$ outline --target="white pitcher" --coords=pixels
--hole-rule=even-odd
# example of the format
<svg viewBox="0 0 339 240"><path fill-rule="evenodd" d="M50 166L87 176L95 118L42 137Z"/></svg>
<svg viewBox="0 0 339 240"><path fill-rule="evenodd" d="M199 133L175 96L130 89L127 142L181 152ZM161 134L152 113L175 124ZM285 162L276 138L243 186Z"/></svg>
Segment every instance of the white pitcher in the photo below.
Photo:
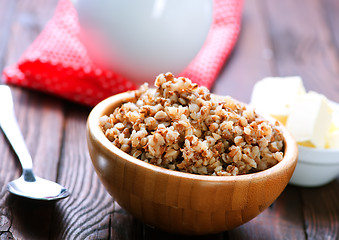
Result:
<svg viewBox="0 0 339 240"><path fill-rule="evenodd" d="M81 38L89 52L96 62L122 75L137 84L141 84L145 82L154 82L155 77L160 73L167 72L178 74L185 69L198 53L205 41L212 22L213 0L102 0L98 1L88 0L72 0L78 12L81 31Z"/></svg>

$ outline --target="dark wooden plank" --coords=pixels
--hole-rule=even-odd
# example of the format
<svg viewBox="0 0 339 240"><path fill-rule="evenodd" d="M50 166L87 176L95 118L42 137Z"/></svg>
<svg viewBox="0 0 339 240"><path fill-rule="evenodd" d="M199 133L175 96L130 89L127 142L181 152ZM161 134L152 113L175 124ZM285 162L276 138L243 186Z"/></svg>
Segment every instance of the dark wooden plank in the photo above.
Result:
<svg viewBox="0 0 339 240"><path fill-rule="evenodd" d="M30 45L35 39L42 30L47 23L49 19L53 16L58 0L51 0L47 1L39 0L18 0L14 1L17 2L15 12L12 17L13 21L10 31L10 37L6 52L6 65L13 64L17 62L20 56Z"/></svg>
<svg viewBox="0 0 339 240"><path fill-rule="evenodd" d="M339 30L338 32L339 26L339 13L338 15L339 9L339 1L335 0L325 0L321 2L322 4L322 14L324 19L325 19L330 31L332 41L335 46L336 54L338 60L339 57ZM337 64L336 69L337 74L339 71L339 65Z"/></svg>
<svg viewBox="0 0 339 240"><path fill-rule="evenodd" d="M13 159L13 154L3 133L1 131L0 136L0 239L10 239L14 237L11 231L12 221L12 213L10 209L6 206L6 200L9 194L8 194L5 185L16 176L13 170L18 166ZM16 1L6 0L0 1L0 69L1 71L5 63L4 57L7 47L12 20L12 17L16 3ZM0 76L0 84L3 84L3 80Z"/></svg>
<svg viewBox="0 0 339 240"><path fill-rule="evenodd" d="M288 186L277 200L272 205L256 218L232 231L229 231L229 239L302 239L306 239L303 223L302 203L300 197L299 189L296 187Z"/></svg>
<svg viewBox="0 0 339 240"><path fill-rule="evenodd" d="M19 124L23 133L26 142L32 156L35 173L39 176L52 180L57 180L57 172L59 156L59 152L61 141L63 120L62 113L56 110L61 106L57 99L47 98L41 94L33 94L23 90L12 88L14 94L15 104L15 109ZM0 207L11 213L11 227L10 231L16 239L45 239L49 236L49 232L51 227L51 219L54 207L54 204L46 204L22 199L9 195L6 191L6 184L10 181L20 176L21 168L15 155L8 143L5 139L3 146L6 147L4 158L5 159L6 167L0 169L5 172L0 175L6 178L2 187L2 191L5 197Z"/></svg>
<svg viewBox="0 0 339 240"><path fill-rule="evenodd" d="M21 198L12 195L8 195L5 200L6 200L5 207L2 209L8 211L5 215L6 224L10 226L9 227L6 233L11 235L15 239L35 239L40 240L48 239L49 234L51 226L52 211L54 207L54 202L43 202ZM2 237L0 234L0 240Z"/></svg>
<svg viewBox="0 0 339 240"><path fill-rule="evenodd" d="M305 217L305 224L307 232L308 239L338 239L339 237L339 177L336 180L325 186L316 188L306 188L302 189L302 194Z"/></svg>
<svg viewBox="0 0 339 240"><path fill-rule="evenodd" d="M62 101L53 97L43 94L13 86L11 87L15 105L15 110L18 121L33 159L35 167L35 172L41 176L54 181L56 178L60 146L62 138L63 118L63 112ZM42 30L45 24L53 14L57 1L27 0L17 0L12 18L11 34L8 42L5 61L6 66L18 60L20 56ZM20 169L16 172L20 173Z"/></svg>
<svg viewBox="0 0 339 240"><path fill-rule="evenodd" d="M90 109L73 104L68 104L69 107L66 113L65 132L63 143L61 160L59 166L59 181L69 189L72 193L70 197L58 202L55 211L52 224L53 228L50 237L53 239L108 239L110 236L111 215L113 211L113 199L105 190L98 178L95 172L90 159L87 148L86 135L86 120Z"/></svg>
<svg viewBox="0 0 339 240"><path fill-rule="evenodd" d="M267 76L275 75L275 70L273 67L273 57L270 42L267 36L266 24L265 23L266 19L262 12L260 1L244 1L244 5L241 30L238 41L232 54L214 85L212 91L217 94L224 95L229 95L244 102L249 102L253 86L254 86L255 82Z"/></svg>
<svg viewBox="0 0 339 240"><path fill-rule="evenodd" d="M331 33L331 28L325 18L332 20L337 13L332 11L328 11L321 5L323 1L295 1L291 0L285 1L275 1L267 0L268 11L269 15L268 27L270 31L273 45L277 68L280 75L302 75L307 90L314 90L324 94L332 100L339 101L338 63L338 58L336 46L333 41ZM308 239L338 239L339 222L338 201L339 197L338 190L338 181L334 181L329 185L319 188L300 188L301 194L303 201L303 207L306 235ZM328 18L327 14L334 15Z"/></svg>
<svg viewBox="0 0 339 240"><path fill-rule="evenodd" d="M3 0L1 1L0 2L0 27L1 25L0 32L0 70L2 70L5 64L4 61L5 61L4 57L7 51L8 42L10 35L11 24L12 24L14 12L16 4L16 0ZM0 84L3 81L0 77Z"/></svg>
<svg viewBox="0 0 339 240"><path fill-rule="evenodd" d="M166 233L162 231L145 226L144 231L144 238L142 239L153 240L159 240L157 239L165 240L222 240L224 239L224 235L223 233L207 235L189 236L172 234Z"/></svg>
<svg viewBox="0 0 339 240"><path fill-rule="evenodd" d="M213 92L224 95L228 95L245 102L249 102L253 86L255 82L265 77L278 75L275 62L275 55L273 51L270 33L267 27L268 15L265 1L245 1L241 34L235 49L214 87ZM296 239L305 239L302 212L297 209L301 207L301 200L299 196L298 189L288 187L271 207L249 222L235 229L224 233L230 239L281 239L285 238Z"/></svg>
<svg viewBox="0 0 339 240"><path fill-rule="evenodd" d="M290 0L282 1L272 0L274 1L266 0L269 14L267 26L271 35L276 65L278 74L283 76L292 75L301 75L307 90L313 90L324 94L332 100L339 101L338 60L337 51L331 37L330 30L323 16L321 1L314 0L310 1L296 1Z"/></svg>
<svg viewBox="0 0 339 240"><path fill-rule="evenodd" d="M32 156L36 174L42 177L53 180L57 180L57 173L63 129L63 112L62 101L42 94L17 87L11 86L14 100L15 113L29 150ZM5 230L1 236L5 238L13 237L16 239L47 239L50 231L52 215L54 207L54 203L43 203L19 198L8 194L6 190L6 186L9 181L19 177L21 170L20 166L13 151L2 133L1 132L0 144L1 148L0 153L0 179L1 185L0 218L5 220L1 221L1 231ZM0 6L0 11L5 14L0 17L8 15L5 21L1 21L1 24L11 24L1 28L2 32L0 48L1 68L17 61L22 53L31 43L43 28L45 24L52 14L57 1L27 0L16 1L1 1Z"/></svg>
<svg viewBox="0 0 339 240"><path fill-rule="evenodd" d="M124 239L133 240L144 239L144 228L145 228L144 224L137 220L133 218L133 216L125 211L117 202L114 202L114 210L112 214L111 215L111 226L110 231L111 229L110 238L108 239L117 240L126 240Z"/></svg>

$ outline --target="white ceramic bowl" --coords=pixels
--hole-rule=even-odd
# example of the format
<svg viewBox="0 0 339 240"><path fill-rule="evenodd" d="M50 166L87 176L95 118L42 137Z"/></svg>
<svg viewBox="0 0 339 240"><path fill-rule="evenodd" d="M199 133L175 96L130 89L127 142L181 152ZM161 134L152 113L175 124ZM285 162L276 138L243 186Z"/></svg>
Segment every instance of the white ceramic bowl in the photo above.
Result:
<svg viewBox="0 0 339 240"><path fill-rule="evenodd" d="M300 146L298 146L299 150L299 157L297 165L295 170L289 183L296 185L306 187L316 187L324 185L330 182L336 178L339 174L339 149L317 149Z"/></svg>
<svg viewBox="0 0 339 240"><path fill-rule="evenodd" d="M72 0L78 13L81 31L81 38L95 62L116 72L138 84L152 81L160 73L169 71L176 75L183 71L199 52L204 43L210 28L213 16L213 0L124 0L119 1L107 0L98 1L86 0Z"/></svg>
<svg viewBox="0 0 339 240"><path fill-rule="evenodd" d="M305 187L316 187L324 185L330 182L336 178L339 174L339 149L318 149L298 146L299 150L299 156L297 165L290 182L292 184ZM333 109L334 121L339 123L339 104L334 102L330 101L330 105Z"/></svg>

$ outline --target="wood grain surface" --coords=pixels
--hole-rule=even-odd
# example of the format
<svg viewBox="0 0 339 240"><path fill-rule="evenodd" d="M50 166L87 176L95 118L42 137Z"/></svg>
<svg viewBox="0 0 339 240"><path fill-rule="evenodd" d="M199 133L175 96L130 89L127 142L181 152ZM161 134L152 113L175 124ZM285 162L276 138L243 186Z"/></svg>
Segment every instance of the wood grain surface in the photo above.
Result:
<svg viewBox="0 0 339 240"><path fill-rule="evenodd" d="M16 114L25 139L32 155L37 175L57 181L66 186L73 193L69 198L55 203L44 203L21 199L7 193L6 184L20 175L21 171L16 157L4 136L0 131L0 239L167 239L210 239L214 240L229 239L339 239L339 178L322 187L316 188L303 188L289 185L279 198L267 209L253 220L233 230L214 235L193 237L172 235L150 227L136 220L116 203L104 189L94 171L88 154L85 133L86 119L90 109L49 95L17 87L11 86L14 98ZM215 94L227 94L248 103L253 85L262 77L272 76L302 75L306 90L314 90L324 94L339 103L339 2L335 0L245 0L241 33L234 51L221 72L212 89ZM54 12L58 0L0 0L0 70L10 64L15 63L44 27ZM1 77L0 84L4 81Z"/></svg>

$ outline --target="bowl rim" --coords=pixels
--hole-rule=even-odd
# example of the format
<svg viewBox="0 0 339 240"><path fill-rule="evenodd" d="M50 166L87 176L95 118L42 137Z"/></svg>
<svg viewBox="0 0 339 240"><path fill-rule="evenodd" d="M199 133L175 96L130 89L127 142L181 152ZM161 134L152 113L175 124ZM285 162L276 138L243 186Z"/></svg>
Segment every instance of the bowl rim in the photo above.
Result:
<svg viewBox="0 0 339 240"><path fill-rule="evenodd" d="M203 181L223 182L244 181L249 181L249 180L265 178L273 173L283 172L288 170L294 163L294 169L298 160L298 149L296 141L286 128L281 124L279 122L279 126L283 134L284 138L285 151L283 160L270 168L259 172L234 176L220 176L202 175L177 171L168 169L145 162L126 153L111 143L105 135L99 125L99 118L105 114L112 105L129 97L133 97L135 90L125 92L120 93L107 98L96 105L91 111L87 120L87 134L90 134L99 143L99 147L102 149L117 155L121 158L133 164L160 174L170 175L182 178ZM268 120L276 121L269 117L264 118Z"/></svg>
<svg viewBox="0 0 339 240"><path fill-rule="evenodd" d="M298 144L299 154L299 158L298 162L300 163L319 166L339 166L339 149L319 149L307 147L299 145ZM317 159L322 158L321 161ZM325 159L324 156L328 156Z"/></svg>

